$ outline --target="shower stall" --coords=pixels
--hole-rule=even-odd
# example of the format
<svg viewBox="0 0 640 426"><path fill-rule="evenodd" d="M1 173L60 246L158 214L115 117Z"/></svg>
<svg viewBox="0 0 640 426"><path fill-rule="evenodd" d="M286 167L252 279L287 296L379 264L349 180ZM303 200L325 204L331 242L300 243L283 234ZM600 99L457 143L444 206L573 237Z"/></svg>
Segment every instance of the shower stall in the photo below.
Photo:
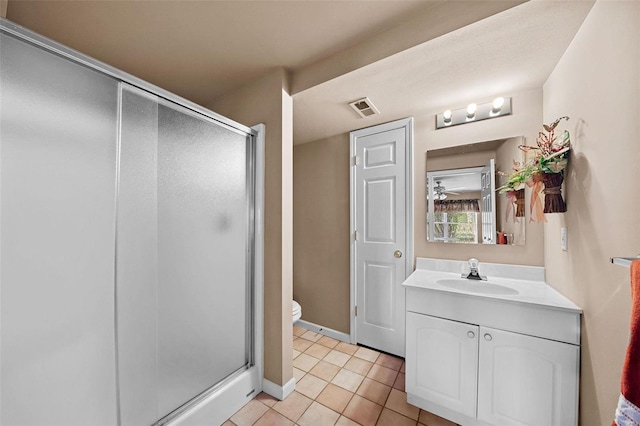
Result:
<svg viewBox="0 0 640 426"><path fill-rule="evenodd" d="M261 390L262 156L263 126L250 129L6 21L0 19L0 425L128 425L221 423Z"/></svg>

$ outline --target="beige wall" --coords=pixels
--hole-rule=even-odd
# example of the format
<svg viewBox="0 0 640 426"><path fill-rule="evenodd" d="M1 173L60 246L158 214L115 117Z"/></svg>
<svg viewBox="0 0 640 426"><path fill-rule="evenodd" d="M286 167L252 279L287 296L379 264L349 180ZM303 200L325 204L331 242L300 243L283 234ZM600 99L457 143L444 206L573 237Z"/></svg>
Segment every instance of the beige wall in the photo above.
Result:
<svg viewBox="0 0 640 426"><path fill-rule="evenodd" d="M265 239L264 326L265 378L278 385L282 385L291 379L293 370L291 354L292 344L291 302L292 298L292 192L292 100L287 91L287 78L283 69L277 69L256 81L213 101L207 107L238 122L250 125L261 123L266 124L265 159Z"/></svg>
<svg viewBox="0 0 640 426"><path fill-rule="evenodd" d="M8 5L8 0L0 0L0 17L5 18L6 18Z"/></svg>
<svg viewBox="0 0 640 426"><path fill-rule="evenodd" d="M475 256L482 262L506 263L541 266L544 264L543 243L543 224L526 223L526 245L520 246L452 244L438 243L428 243L425 238L426 226L425 216L426 206L425 192L426 152L429 150L519 136L524 136L528 144L535 144L535 139L542 123L542 89L532 89L511 95L513 99L513 115L442 129L436 130L434 117L437 111L416 116L415 125L414 156L414 201L415 205L414 218L414 256L419 257L428 257L459 260L465 260ZM475 100L481 102L491 100Z"/></svg>
<svg viewBox="0 0 640 426"><path fill-rule="evenodd" d="M349 218L350 191L349 186L349 134L344 134L331 138L294 146L294 268L294 299L302 305L303 320L349 334L350 261Z"/></svg>
<svg viewBox="0 0 640 426"><path fill-rule="evenodd" d="M545 229L545 261L548 282L583 308L583 318L580 409L582 425L602 425L611 423L619 393L621 370L629 334L630 294L628 269L608 263L609 256L634 256L640 254L640 222L637 215L640 210L640 125L639 95L640 88L640 2L598 1L544 86L544 118L546 124L563 114L572 118L561 126L571 132L573 147L565 188L568 210L567 214L551 215ZM560 227L568 228L568 252L560 251Z"/></svg>

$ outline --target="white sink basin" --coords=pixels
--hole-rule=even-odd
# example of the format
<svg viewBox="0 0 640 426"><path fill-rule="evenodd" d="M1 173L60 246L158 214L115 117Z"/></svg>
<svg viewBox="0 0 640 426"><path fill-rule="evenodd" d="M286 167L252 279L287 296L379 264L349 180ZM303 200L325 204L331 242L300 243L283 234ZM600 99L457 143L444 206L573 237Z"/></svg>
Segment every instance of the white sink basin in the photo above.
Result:
<svg viewBox="0 0 640 426"><path fill-rule="evenodd" d="M460 278L458 279L441 279L436 281L436 284L446 287L462 291L473 293L503 295L515 295L519 294L519 291L509 287L485 281L471 280L464 278Z"/></svg>

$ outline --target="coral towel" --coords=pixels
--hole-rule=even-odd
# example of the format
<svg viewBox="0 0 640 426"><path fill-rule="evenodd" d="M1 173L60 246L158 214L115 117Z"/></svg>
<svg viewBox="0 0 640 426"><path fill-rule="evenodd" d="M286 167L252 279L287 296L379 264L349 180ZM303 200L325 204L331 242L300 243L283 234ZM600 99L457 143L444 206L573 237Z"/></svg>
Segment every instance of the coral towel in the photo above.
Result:
<svg viewBox="0 0 640 426"><path fill-rule="evenodd" d="M631 296L632 300L630 332L630 338L622 373L621 384L621 393L616 411L615 422L611 425L624 426L640 426L640 260L634 260L631 265Z"/></svg>

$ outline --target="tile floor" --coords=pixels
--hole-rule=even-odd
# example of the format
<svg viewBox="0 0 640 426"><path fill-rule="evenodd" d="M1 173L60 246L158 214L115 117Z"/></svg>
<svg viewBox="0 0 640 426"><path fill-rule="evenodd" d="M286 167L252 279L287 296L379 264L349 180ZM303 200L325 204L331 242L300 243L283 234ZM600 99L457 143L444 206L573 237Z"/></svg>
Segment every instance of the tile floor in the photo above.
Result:
<svg viewBox="0 0 640 426"><path fill-rule="evenodd" d="M422 425L427 426L452 426L456 424L406 403L404 360L366 348L352 345L294 326L293 361L297 389L282 402L264 393L260 394L230 418L223 426L292 426L343 426L356 425L371 426L375 425L386 426Z"/></svg>

